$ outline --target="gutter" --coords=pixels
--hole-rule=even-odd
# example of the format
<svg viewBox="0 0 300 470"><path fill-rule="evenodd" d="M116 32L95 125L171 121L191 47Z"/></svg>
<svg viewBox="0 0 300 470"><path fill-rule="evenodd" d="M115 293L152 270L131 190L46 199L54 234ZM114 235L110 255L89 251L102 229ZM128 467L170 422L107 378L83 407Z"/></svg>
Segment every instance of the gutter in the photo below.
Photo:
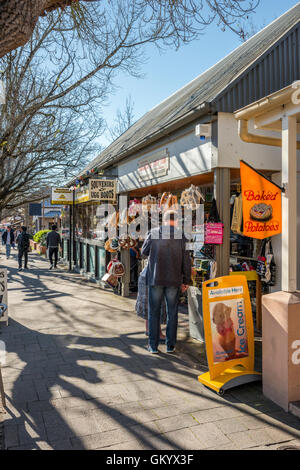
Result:
<svg viewBox="0 0 300 470"><path fill-rule="evenodd" d="M282 147L282 139L278 138L275 138L253 134L248 131L248 120L242 119L241 118L238 122L238 134L242 141L249 143L252 143L266 145L271 146ZM299 151L300 147L300 141L297 141L297 148Z"/></svg>

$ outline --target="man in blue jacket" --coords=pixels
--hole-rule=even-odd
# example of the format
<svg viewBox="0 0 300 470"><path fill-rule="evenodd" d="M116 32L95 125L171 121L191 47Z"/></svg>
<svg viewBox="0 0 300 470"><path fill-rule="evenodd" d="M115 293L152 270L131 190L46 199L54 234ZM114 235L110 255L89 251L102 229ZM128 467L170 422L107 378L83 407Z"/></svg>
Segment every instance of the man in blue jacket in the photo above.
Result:
<svg viewBox="0 0 300 470"><path fill-rule="evenodd" d="M148 348L151 353L158 353L161 305L165 297L167 305L167 312L166 345L168 353L174 353L177 335L178 313L178 307L180 290L186 290L191 281L191 261L189 253L186 249L186 244L187 240L178 227L178 214L174 211L166 211L163 217L163 226L152 230L148 234L144 242L142 249L142 255L149 257L147 273L148 295L149 344Z"/></svg>

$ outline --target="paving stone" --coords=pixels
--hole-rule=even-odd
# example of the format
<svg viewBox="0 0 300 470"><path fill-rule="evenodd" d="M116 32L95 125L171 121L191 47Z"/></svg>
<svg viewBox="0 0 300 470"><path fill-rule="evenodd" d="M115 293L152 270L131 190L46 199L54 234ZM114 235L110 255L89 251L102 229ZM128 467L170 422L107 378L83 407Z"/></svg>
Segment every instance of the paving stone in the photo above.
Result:
<svg viewBox="0 0 300 470"><path fill-rule="evenodd" d="M106 451L125 450L144 450L142 444L137 440L133 440L129 441L117 444L103 448L102 449Z"/></svg>
<svg viewBox="0 0 300 470"><path fill-rule="evenodd" d="M187 427L197 426L198 424L196 420L194 420L192 416L188 414L183 415L175 416L163 419L157 420L155 422L159 428L162 432L166 432L176 430L183 428L189 428Z"/></svg>
<svg viewBox="0 0 300 470"><path fill-rule="evenodd" d="M127 431L123 429L116 429L118 430L109 431L95 434L88 436L82 436L81 438L75 437L77 438L71 438L72 445L75 449L80 450L84 449L88 450L104 448L115 444L119 444L128 441L132 440L132 435Z"/></svg>
<svg viewBox="0 0 300 470"><path fill-rule="evenodd" d="M168 432L163 435L165 438L169 440L174 449L192 450L205 449L202 444L195 436L190 429L182 429L180 430Z"/></svg>
<svg viewBox="0 0 300 470"><path fill-rule="evenodd" d="M191 428L191 431L200 442L200 448L204 449L212 447L216 445L216 441L220 445L225 445L231 442L226 435L217 427L216 423L207 423L195 426Z"/></svg>
<svg viewBox="0 0 300 470"><path fill-rule="evenodd" d="M4 428L4 438L5 448L9 448L14 446L18 446L19 444L18 427L17 425L13 425L7 426L4 425L3 430Z"/></svg>

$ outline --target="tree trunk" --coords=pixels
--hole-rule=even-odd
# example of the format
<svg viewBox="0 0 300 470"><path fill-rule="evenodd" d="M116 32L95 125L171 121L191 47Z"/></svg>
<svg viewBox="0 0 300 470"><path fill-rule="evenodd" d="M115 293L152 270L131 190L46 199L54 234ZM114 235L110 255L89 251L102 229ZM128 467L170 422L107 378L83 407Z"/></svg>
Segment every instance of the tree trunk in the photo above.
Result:
<svg viewBox="0 0 300 470"><path fill-rule="evenodd" d="M9 52L24 44L29 40L31 36L39 16L43 15L48 11L67 6L79 0L0 0L0 58ZM82 0L88 2L97 0Z"/></svg>

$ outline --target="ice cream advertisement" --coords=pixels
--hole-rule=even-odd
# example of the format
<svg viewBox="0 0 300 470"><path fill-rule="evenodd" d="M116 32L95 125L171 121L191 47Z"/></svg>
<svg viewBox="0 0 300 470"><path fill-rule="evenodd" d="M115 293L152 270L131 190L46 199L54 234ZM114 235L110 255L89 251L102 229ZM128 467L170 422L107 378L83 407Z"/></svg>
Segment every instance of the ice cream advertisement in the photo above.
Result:
<svg viewBox="0 0 300 470"><path fill-rule="evenodd" d="M234 359L243 358L248 356L248 341L246 324L244 298L236 298L238 299L225 300L208 303L209 304L213 353L213 363L219 363Z"/></svg>

